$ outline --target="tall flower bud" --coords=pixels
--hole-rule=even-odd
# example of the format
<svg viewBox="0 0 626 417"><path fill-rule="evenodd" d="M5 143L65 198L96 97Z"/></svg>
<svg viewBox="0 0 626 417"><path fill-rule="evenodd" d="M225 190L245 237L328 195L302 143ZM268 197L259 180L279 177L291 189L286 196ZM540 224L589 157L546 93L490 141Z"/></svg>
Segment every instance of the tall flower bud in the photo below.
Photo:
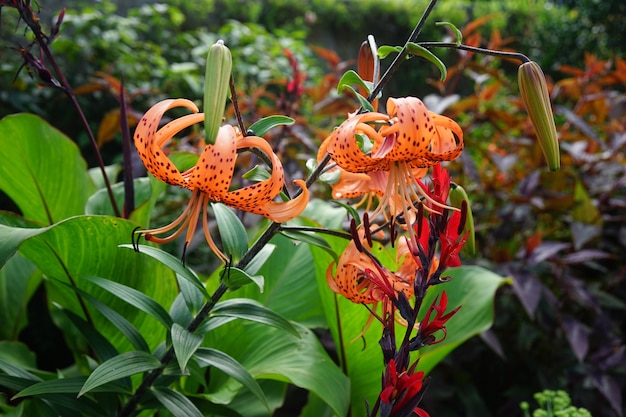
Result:
<svg viewBox="0 0 626 417"><path fill-rule="evenodd" d="M215 141L224 116L225 104L228 95L229 89L232 66L232 58L230 50L225 46L223 40L218 40L209 50L207 57L206 66L204 90L204 106L206 142L211 145L215 144Z"/></svg>
<svg viewBox="0 0 626 417"><path fill-rule="evenodd" d="M558 139L549 96L544 73L536 62L530 61L522 64L518 70L518 80L521 96L536 132L536 134L550 170L555 171L560 168L560 159Z"/></svg>

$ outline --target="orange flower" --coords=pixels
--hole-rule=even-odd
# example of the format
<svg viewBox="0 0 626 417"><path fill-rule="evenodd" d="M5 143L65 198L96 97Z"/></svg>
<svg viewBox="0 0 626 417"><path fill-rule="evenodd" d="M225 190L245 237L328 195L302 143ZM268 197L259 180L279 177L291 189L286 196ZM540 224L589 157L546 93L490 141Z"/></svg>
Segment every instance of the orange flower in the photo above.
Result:
<svg viewBox="0 0 626 417"><path fill-rule="evenodd" d="M371 248L368 244L363 227L358 230L360 248L351 240L339 259L335 269L334 262L329 265L326 276L328 285L332 291L343 296L354 303L370 305L375 308L378 303L382 303L383 317L394 312L393 303L397 298L399 292L403 292L408 300L413 296L413 284L418 266L403 239L399 241L396 254L397 273L395 273L382 266L373 256L370 252ZM365 332L371 323L371 319L365 324ZM407 323L398 317L398 322Z"/></svg>
<svg viewBox="0 0 626 417"><path fill-rule="evenodd" d="M293 181L302 188L302 193L294 199L287 202L273 202L274 198L281 192L284 184L284 176L281 162L264 139L256 136L244 136L234 127L226 125L220 128L214 145L206 145L200 155L197 163L189 169L181 173L169 159L163 149L171 138L184 129L204 120L204 113L199 113L196 105L188 99L168 99L155 104L141 119L135 132L134 141L142 161L150 173L160 180L169 184L181 186L193 191L188 206L179 217L170 224L161 228L139 231L148 240L158 243L164 243L175 239L186 227L187 233L185 241L187 246L194 235L198 219L202 211L203 228L206 239L213 252L225 262L229 259L218 249L211 237L208 226L208 205L211 201L223 203L233 208L261 215L275 222L285 222L299 215L307 205L309 196L304 180ZM237 152L242 149L258 149L268 157L272 166L270 178L237 190L230 190L236 163ZM184 107L194 112L171 121L159 129L159 123L165 112L176 107ZM176 230L166 238L157 236Z"/></svg>
<svg viewBox="0 0 626 417"><path fill-rule="evenodd" d="M410 212L416 209L415 202L427 197L415 180L424 176L428 167L440 162L453 160L459 156L463 149L463 132L456 122L448 118L428 111L422 101L414 97L405 98L390 98L387 102L387 115L375 112L353 115L343 123L325 140L318 154L320 160L327 151L339 168L351 174L341 174L339 182L333 185L334 197L353 197L372 193L380 196L380 204L371 217L383 213L387 219L404 213L406 220L415 217ZM364 151L368 146L371 145L371 149Z"/></svg>

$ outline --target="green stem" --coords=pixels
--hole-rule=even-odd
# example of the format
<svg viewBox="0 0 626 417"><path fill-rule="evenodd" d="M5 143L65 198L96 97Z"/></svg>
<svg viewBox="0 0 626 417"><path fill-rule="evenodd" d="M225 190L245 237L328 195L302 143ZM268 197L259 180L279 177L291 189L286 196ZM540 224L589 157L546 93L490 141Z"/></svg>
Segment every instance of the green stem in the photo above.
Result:
<svg viewBox="0 0 626 417"><path fill-rule="evenodd" d="M512 52L500 51L454 43L448 42L419 42L418 44L423 47L428 49L433 48L443 48L464 50L479 53L485 55L489 55L504 58L508 58L518 60L524 62L530 62L530 59L525 55L521 53L516 52Z"/></svg>
<svg viewBox="0 0 626 417"><path fill-rule="evenodd" d="M438 0L431 0L428 6L422 15L422 16L407 40L403 48L395 58L395 59L376 85L368 97L368 102L374 100L395 73L408 54L407 44L416 40L420 33L428 17L434 8Z"/></svg>

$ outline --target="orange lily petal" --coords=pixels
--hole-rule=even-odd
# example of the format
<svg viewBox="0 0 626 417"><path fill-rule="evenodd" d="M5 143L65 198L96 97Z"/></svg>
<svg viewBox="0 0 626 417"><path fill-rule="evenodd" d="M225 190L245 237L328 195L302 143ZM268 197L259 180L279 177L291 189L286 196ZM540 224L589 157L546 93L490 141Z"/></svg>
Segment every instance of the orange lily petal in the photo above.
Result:
<svg viewBox="0 0 626 417"><path fill-rule="evenodd" d="M181 173L166 156L162 148L175 134L188 127L203 120L203 115L198 113L198 107L188 99L168 99L160 102L149 109L139 122L135 131L134 141L140 157L149 172L162 181L174 185L178 185L189 188ZM176 107L186 107L195 113L178 118L159 129L159 123L165 112Z"/></svg>
<svg viewBox="0 0 626 417"><path fill-rule="evenodd" d="M255 136L240 137L237 141L237 149L250 148L260 149L271 159L272 167L271 176L267 179L228 193L223 197L223 202L229 206L238 208L245 211L257 214L265 215L262 206L273 200L280 192L284 184L284 174L282 165L269 144L265 139Z"/></svg>
<svg viewBox="0 0 626 417"><path fill-rule="evenodd" d="M218 202L222 201L226 196L231 183L235 167L236 156L236 137L237 133L233 127L229 125L224 125L219 130L214 145L206 145L195 166L190 169L183 174L192 188L196 188L207 194L211 200Z"/></svg>
<svg viewBox="0 0 626 417"><path fill-rule="evenodd" d="M271 201L265 204L258 213L275 222L281 223L293 219L302 213L308 204L309 200L309 191L306 186L306 182L302 180L295 180L294 184L298 185L302 190L301 194L291 200L284 202L277 202Z"/></svg>
<svg viewBox="0 0 626 417"><path fill-rule="evenodd" d="M331 135L327 145L327 151L338 165L342 168L350 172L359 173L375 171L384 167L385 161L379 158L372 157L362 152L358 145L355 135L361 133L365 135L375 142L372 151L373 155L384 142L383 136L373 128L365 123L381 120L385 121L390 118L382 113L371 112L356 115L348 119L335 129Z"/></svg>

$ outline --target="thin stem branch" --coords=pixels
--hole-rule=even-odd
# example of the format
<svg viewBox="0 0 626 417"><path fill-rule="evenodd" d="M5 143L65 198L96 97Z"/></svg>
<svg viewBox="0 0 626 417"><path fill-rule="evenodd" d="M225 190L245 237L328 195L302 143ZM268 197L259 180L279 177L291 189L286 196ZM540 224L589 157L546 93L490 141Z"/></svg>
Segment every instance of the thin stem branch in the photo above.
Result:
<svg viewBox="0 0 626 417"><path fill-rule="evenodd" d="M427 19L437 3L437 0L431 0L428 6L423 13L422 16L407 40L403 48L386 71L374 88L368 97L368 102L374 100L395 73L408 54L407 44L416 40L420 33Z"/></svg>
<svg viewBox="0 0 626 417"><path fill-rule="evenodd" d="M29 3L18 2L18 10L22 18L28 25L31 29L40 48L43 52L47 60L52 67L61 85L61 88L69 99L77 112L80 120L88 136L102 174L110 201L117 217L121 217L120 211L112 191L111 185L108 178L103 160L94 135L85 116L83 111L74 94L71 86L65 75L58 65L49 46L48 38L43 32L38 19L33 19L34 11Z"/></svg>
<svg viewBox="0 0 626 417"><path fill-rule="evenodd" d="M508 58L518 60L524 62L529 62L530 60L526 55L516 52L504 51L500 51L477 47L470 46L462 44L458 44L450 42L419 42L418 44L423 47L428 49L433 48L443 48L464 50L479 53L485 55L489 55L504 58Z"/></svg>

